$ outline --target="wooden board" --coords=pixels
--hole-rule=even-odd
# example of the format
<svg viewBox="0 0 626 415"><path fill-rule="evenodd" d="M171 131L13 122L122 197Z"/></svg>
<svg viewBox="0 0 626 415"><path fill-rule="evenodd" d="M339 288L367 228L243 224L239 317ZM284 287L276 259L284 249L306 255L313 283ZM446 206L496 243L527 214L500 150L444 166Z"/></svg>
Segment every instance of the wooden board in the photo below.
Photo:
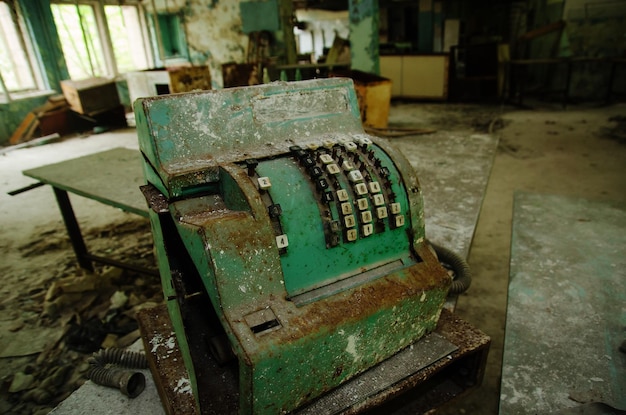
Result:
<svg viewBox="0 0 626 415"><path fill-rule="evenodd" d="M37 127L38 123L37 117L33 112L29 112L25 117L22 122L14 132L11 137L9 141L12 145L18 144L31 138L35 128Z"/></svg>
<svg viewBox="0 0 626 415"><path fill-rule="evenodd" d="M166 305L141 310L137 314L137 319L141 331L147 358L163 407L168 415L197 415L197 411L194 397L189 382L189 375L183 364L183 358L175 338Z"/></svg>

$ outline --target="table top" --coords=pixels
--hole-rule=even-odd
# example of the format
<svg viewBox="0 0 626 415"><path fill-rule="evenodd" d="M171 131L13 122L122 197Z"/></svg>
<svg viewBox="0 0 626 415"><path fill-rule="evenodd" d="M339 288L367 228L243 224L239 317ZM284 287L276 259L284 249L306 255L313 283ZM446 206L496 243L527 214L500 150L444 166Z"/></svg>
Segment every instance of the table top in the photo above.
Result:
<svg viewBox="0 0 626 415"><path fill-rule="evenodd" d="M626 210L621 206L571 197L525 193L517 193L515 197L509 290L503 362L500 414L539 413L546 414L578 406L583 402L603 402L618 408L626 408L626 355L618 350L625 338L626 314L624 306L626 302Z"/></svg>
<svg viewBox="0 0 626 415"><path fill-rule="evenodd" d="M56 188L80 195L123 210L143 216L148 218L148 206L139 188L146 183L143 177L140 151L124 148L115 148L109 150L36 168L23 171L23 174Z"/></svg>

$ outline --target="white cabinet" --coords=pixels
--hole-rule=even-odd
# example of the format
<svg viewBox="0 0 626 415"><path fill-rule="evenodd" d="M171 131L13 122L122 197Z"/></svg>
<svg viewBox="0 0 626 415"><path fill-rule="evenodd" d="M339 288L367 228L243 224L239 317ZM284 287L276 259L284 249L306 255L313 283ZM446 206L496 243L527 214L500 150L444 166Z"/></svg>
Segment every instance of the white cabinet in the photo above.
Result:
<svg viewBox="0 0 626 415"><path fill-rule="evenodd" d="M448 64L449 58L447 54L434 54L430 55L406 55L380 56L380 66L381 76L392 80L392 97L401 97L440 100L446 100L448 92Z"/></svg>

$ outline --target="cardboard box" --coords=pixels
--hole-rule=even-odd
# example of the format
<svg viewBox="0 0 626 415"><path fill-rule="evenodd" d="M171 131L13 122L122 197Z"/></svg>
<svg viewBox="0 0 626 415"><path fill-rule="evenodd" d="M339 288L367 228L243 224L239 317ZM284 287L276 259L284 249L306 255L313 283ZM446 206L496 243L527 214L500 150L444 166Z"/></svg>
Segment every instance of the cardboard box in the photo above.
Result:
<svg viewBox="0 0 626 415"><path fill-rule="evenodd" d="M79 81L66 80L61 82L61 87L64 95L72 110L81 114L92 116L116 107L120 105L120 101L115 82L105 78L92 78Z"/></svg>

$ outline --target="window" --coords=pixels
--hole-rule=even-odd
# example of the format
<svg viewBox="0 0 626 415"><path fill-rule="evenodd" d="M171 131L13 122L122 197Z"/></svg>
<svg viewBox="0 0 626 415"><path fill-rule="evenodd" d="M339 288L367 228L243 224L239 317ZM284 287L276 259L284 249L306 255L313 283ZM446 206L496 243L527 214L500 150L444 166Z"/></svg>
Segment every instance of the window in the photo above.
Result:
<svg viewBox="0 0 626 415"><path fill-rule="evenodd" d="M109 5L102 1L84 0L69 3L58 1L50 5L63 49L63 52L71 79L76 80L99 76L113 76L126 72L147 69L151 64L151 57L146 46L145 26L142 22L143 15L140 8L137 4Z"/></svg>
<svg viewBox="0 0 626 415"><path fill-rule="evenodd" d="M160 13L156 14L150 14L151 34L154 49L159 52L159 57L163 64L180 60L184 61L188 59L188 53L185 35L182 29L183 23L180 15L171 13Z"/></svg>
<svg viewBox="0 0 626 415"><path fill-rule="evenodd" d="M83 79L91 77L108 75L105 60L102 41L97 27L94 6L86 4L52 4L51 8L65 59L71 79Z"/></svg>
<svg viewBox="0 0 626 415"><path fill-rule="evenodd" d="M27 39L23 37L19 22L17 10L12 8L4 1L0 1L0 96L8 97L8 93L14 93L34 91L38 89L38 81L31 62L28 48Z"/></svg>
<svg viewBox="0 0 626 415"><path fill-rule="evenodd" d="M104 7L109 31L112 41L113 49L118 71L122 73L127 72L148 69L150 65L149 60L149 56L144 46L144 32L142 28L138 6L110 6L108 5Z"/></svg>

